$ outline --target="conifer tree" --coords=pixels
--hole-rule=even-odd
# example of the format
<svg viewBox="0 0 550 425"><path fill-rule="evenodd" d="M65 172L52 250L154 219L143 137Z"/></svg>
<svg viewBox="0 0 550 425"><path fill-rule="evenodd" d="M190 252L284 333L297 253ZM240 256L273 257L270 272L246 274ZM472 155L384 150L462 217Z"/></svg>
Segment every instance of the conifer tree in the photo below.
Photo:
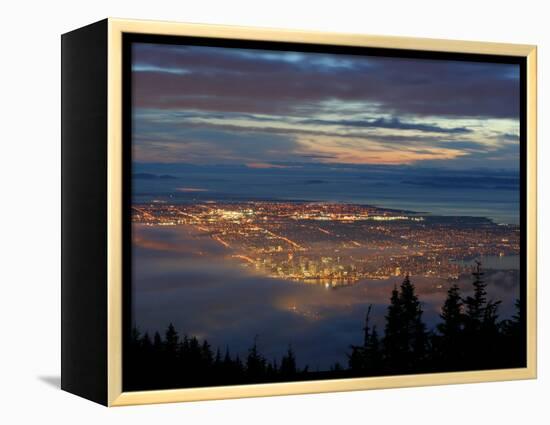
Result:
<svg viewBox="0 0 550 425"><path fill-rule="evenodd" d="M357 372L363 372L365 369L365 352L364 347L352 345L350 348L352 350L350 354L348 354L348 366L350 370Z"/></svg>
<svg viewBox="0 0 550 425"><path fill-rule="evenodd" d="M184 362L184 368L187 366L189 357L190 349L190 343L189 339L187 335L184 335L180 344L179 350L180 352L180 359L181 357L183 364Z"/></svg>
<svg viewBox="0 0 550 425"><path fill-rule="evenodd" d="M242 379L242 375L244 371L244 365L239 355L236 355L233 365L234 374L240 378L238 379Z"/></svg>
<svg viewBox="0 0 550 425"><path fill-rule="evenodd" d="M484 274L481 270L481 263L476 260L476 267L472 274L474 276L474 280L473 284L474 290L473 296L469 296L463 301L466 309L465 316L466 319L465 324L467 332L471 334L478 333L480 330L485 313L485 309L487 301L486 296L486 284L482 278Z"/></svg>
<svg viewBox="0 0 550 425"><path fill-rule="evenodd" d="M502 301L492 301L488 301L485 307L484 312L482 323L482 333L486 336L495 335L498 331L498 308Z"/></svg>
<svg viewBox="0 0 550 425"><path fill-rule="evenodd" d="M463 304L458 285L454 284L449 289L447 293L447 297L442 308L440 316L443 321L437 327L440 333L445 339L452 340L456 339L463 329L464 323L464 319L462 310Z"/></svg>
<svg viewBox="0 0 550 425"><path fill-rule="evenodd" d="M425 359L427 346L427 336L426 327L422 320L423 311L419 300L415 292L415 286L411 283L408 273L401 285L400 299L403 312L403 324L404 340L403 344L408 357L409 367L417 369Z"/></svg>
<svg viewBox="0 0 550 425"><path fill-rule="evenodd" d="M423 312L414 287L407 274L398 291L394 287L386 317L386 323L384 341L384 347L385 363L390 373L397 372L408 372L421 369L425 363L428 338L425 325L422 319Z"/></svg>
<svg viewBox="0 0 550 425"><path fill-rule="evenodd" d="M500 331L502 335L501 350L502 367L526 367L526 345L527 343L525 319L523 309L523 305L518 298L515 303L515 307L516 311L512 317L500 323ZM509 348L513 346L513 350Z"/></svg>
<svg viewBox="0 0 550 425"><path fill-rule="evenodd" d="M253 346L249 350L248 357L247 355L246 369L247 375L253 380L260 379L264 377L266 369L266 360L261 354L258 349L257 342L257 337L255 337Z"/></svg>
<svg viewBox="0 0 550 425"><path fill-rule="evenodd" d="M399 367L404 349L402 341L402 323L403 313L399 293L396 286L393 288L390 300L390 304L387 311L384 337L383 341L385 361L386 365L390 370Z"/></svg>
<svg viewBox="0 0 550 425"><path fill-rule="evenodd" d="M376 326L373 326L366 350L366 352L369 364L368 363L367 369L374 373L379 372L382 365L382 356L379 339L377 331Z"/></svg>
<svg viewBox="0 0 550 425"><path fill-rule="evenodd" d="M335 362L330 368L331 371L334 372L340 372L344 369L340 363L339 362Z"/></svg>
<svg viewBox="0 0 550 425"><path fill-rule="evenodd" d="M162 340L160 335L158 331L156 333L155 331L154 337L153 346L156 353L160 353L161 351L162 344Z"/></svg>
<svg viewBox="0 0 550 425"><path fill-rule="evenodd" d="M202 357L202 352L200 344L197 338L192 336L189 340L188 360L190 365L198 365L201 363Z"/></svg>
<svg viewBox="0 0 550 425"><path fill-rule="evenodd" d="M130 337L130 342L132 346L137 347L140 345L141 341L141 334L137 327L135 326L133 326L131 330Z"/></svg>
<svg viewBox="0 0 550 425"><path fill-rule="evenodd" d="M164 341L165 347L167 352L176 354L177 350L178 350L179 338L178 334L174 327L172 323L170 323L165 333L165 337Z"/></svg>
<svg viewBox="0 0 550 425"><path fill-rule="evenodd" d="M366 347L370 344L369 343L371 335L371 331L369 321L372 308L372 304L370 304L367 310L367 312L365 318L365 324L363 330L363 346Z"/></svg>
<svg viewBox="0 0 550 425"><path fill-rule="evenodd" d="M151 352L152 348L152 342L148 332L145 332L141 340L141 346L146 353L147 353Z"/></svg>
<svg viewBox="0 0 550 425"><path fill-rule="evenodd" d="M438 367L443 367L452 370L457 370L463 360L464 340L464 322L463 303L458 285L454 284L448 289L447 297L441 310L440 318L443 320L437 327L439 335L434 337L437 353L432 353L432 357L436 357Z"/></svg>
<svg viewBox="0 0 550 425"><path fill-rule="evenodd" d="M286 355L283 356L281 362L280 372L283 376L287 377L291 377L295 375L297 371L296 364L296 360L291 346L289 345Z"/></svg>
<svg viewBox="0 0 550 425"><path fill-rule="evenodd" d="M224 357L223 364L225 368L229 369L233 362L230 355L229 349L227 346L226 349Z"/></svg>
<svg viewBox="0 0 550 425"><path fill-rule="evenodd" d="M522 329L521 310L522 310L520 300L517 298L514 305L516 310L514 314L512 315L510 319L504 320L501 324L502 333L507 336L514 336L519 334Z"/></svg>
<svg viewBox="0 0 550 425"><path fill-rule="evenodd" d="M266 377L271 380L276 379L277 379L278 376L280 372L278 369L277 363L275 359L271 360L273 361L267 363L266 370Z"/></svg>
<svg viewBox="0 0 550 425"><path fill-rule="evenodd" d="M487 285L483 279L484 274L481 270L481 263L476 260L476 266L472 274L474 278L473 284L474 288L473 296L469 296L463 301L466 308L465 317L465 344L466 357L465 362L466 368L477 369L481 369L489 367L495 363L495 357L498 357L498 347L500 339L498 321L498 308L501 301L488 301L486 289Z"/></svg>
<svg viewBox="0 0 550 425"><path fill-rule="evenodd" d="M219 368L219 365L220 367L222 363L221 354L219 347L216 349L216 353L214 359L214 365L217 367L215 368Z"/></svg>
<svg viewBox="0 0 550 425"><path fill-rule="evenodd" d="M201 353L202 367L206 368L210 367L213 363L213 354L210 345L205 338L201 347Z"/></svg>
<svg viewBox="0 0 550 425"><path fill-rule="evenodd" d="M354 371L361 371L368 375L377 372L381 366L381 356L377 331L375 326L370 327L370 316L373 305L369 305L365 318L365 324L363 330L363 346L351 346L353 352L348 357L349 368Z"/></svg>

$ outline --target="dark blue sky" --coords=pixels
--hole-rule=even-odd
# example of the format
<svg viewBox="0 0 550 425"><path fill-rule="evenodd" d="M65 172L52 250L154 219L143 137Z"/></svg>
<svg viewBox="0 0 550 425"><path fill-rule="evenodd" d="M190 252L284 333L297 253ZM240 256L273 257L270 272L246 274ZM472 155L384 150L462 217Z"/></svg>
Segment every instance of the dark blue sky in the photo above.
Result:
<svg viewBox="0 0 550 425"><path fill-rule="evenodd" d="M517 169L519 164L519 67L514 65L374 57L150 44L133 44L134 100L134 160L140 162L210 164L243 164L251 168L269 168L300 167L300 163L326 164L404 164L423 167Z"/></svg>

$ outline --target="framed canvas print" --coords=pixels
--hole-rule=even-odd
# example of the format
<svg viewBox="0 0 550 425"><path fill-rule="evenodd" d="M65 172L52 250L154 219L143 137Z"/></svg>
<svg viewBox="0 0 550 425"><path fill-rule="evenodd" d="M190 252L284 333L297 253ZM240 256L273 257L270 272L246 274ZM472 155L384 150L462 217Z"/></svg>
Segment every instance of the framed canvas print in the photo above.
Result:
<svg viewBox="0 0 550 425"><path fill-rule="evenodd" d="M403 38L107 19L62 36L62 389L109 406L135 404L535 378L536 372L536 47L523 45Z"/></svg>

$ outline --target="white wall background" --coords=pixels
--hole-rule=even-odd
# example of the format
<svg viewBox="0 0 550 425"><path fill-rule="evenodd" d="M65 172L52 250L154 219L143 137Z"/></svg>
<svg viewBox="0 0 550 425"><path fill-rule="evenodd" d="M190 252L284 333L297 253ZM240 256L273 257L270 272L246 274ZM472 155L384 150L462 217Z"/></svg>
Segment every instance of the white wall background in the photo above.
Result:
<svg viewBox="0 0 550 425"><path fill-rule="evenodd" d="M550 99L545 77L550 68L548 16L543 1L435 1L412 0L395 1L341 0L328 2L290 0L266 1L224 0L176 1L160 0L146 1L130 0L46 1L6 0L0 3L1 31L0 60L0 345L0 422L6 424L49 422L91 424L130 423L200 423L325 424L346 423L503 424L542 424L550 421L548 348L549 310L547 283L548 269L544 264L549 228L544 219L550 197L544 188L550 177L550 167L544 166L550 159L546 142L549 126L546 118ZM363 33L524 43L538 44L539 48L539 250L539 380L531 381L390 390L107 409L59 390L60 298L60 34L108 16Z"/></svg>

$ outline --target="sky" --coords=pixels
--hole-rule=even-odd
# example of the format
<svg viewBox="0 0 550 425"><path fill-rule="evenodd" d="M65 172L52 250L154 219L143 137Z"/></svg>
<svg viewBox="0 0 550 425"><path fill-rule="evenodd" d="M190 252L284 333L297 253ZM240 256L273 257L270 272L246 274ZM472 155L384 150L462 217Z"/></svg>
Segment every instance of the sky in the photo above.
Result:
<svg viewBox="0 0 550 425"><path fill-rule="evenodd" d="M459 169L482 168L516 170L519 166L519 65L451 61L208 47L134 43L132 47L133 99L133 160L142 163L180 163L202 165L228 164L245 166L251 169L279 169L350 164L354 166L397 165Z"/></svg>

